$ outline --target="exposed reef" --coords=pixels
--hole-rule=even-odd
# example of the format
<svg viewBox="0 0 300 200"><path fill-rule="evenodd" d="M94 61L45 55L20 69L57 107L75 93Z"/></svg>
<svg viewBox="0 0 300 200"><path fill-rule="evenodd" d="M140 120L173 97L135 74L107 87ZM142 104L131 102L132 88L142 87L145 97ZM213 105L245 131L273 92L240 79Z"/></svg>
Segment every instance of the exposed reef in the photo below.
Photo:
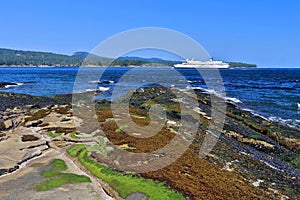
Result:
<svg viewBox="0 0 300 200"><path fill-rule="evenodd" d="M5 152L0 155L0 175L9 175L20 170L31 160L41 157L51 151L58 151L66 154L66 148L76 166L97 179L107 193L118 199L140 196L146 199L151 198L151 194L146 191L137 191L127 194L123 189L127 187L117 182L123 180L122 175L128 181L137 179L154 180L150 188L156 186L163 190L170 191L170 197L194 199L300 199L300 173L300 137L299 130L288 127L283 124L268 121L247 111L242 110L233 104L227 103L226 117L223 129L218 142L211 152L204 158L199 158L199 152L211 120L210 102L211 96L200 90L195 90L197 100L199 104L198 108L182 109L174 95L168 89L161 87L150 87L137 90L131 94L129 109L129 117L126 111L125 98L121 98L116 102L119 106L120 116L113 115L110 102L104 100L95 103L97 124L91 122L80 115L73 113L91 110L84 101L79 102L82 109L74 111L71 105L72 95L58 95L54 97L36 97L22 94L0 93L0 99L3 103L0 107L0 152ZM158 154L154 152L166 146L178 135L182 142L193 135L179 135L179 129L181 125L181 115L186 115L187 123L199 123L199 128L191 143L178 159L166 166L155 171L135 172L135 168L158 161L162 158L172 157L172 152ZM139 126L144 127L150 123L153 116L149 116L150 107L157 104L162 105L165 110L167 118L164 125L157 134L146 138L140 138L145 133L137 131L131 135L126 133L131 130L130 125L119 126L117 122L122 122L123 119L130 118ZM122 159L128 151L139 155L143 153L151 153L145 157L133 157L129 159ZM112 181L102 181L97 178L104 177L106 172L116 179ZM92 169L103 168L103 174L95 174ZM88 93L82 96L94 94Z"/></svg>

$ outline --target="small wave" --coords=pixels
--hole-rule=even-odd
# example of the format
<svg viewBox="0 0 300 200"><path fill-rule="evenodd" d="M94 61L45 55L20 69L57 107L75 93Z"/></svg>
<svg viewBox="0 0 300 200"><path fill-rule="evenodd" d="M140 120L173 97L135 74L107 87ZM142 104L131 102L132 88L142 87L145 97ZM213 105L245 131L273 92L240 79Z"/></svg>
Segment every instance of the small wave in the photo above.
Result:
<svg viewBox="0 0 300 200"><path fill-rule="evenodd" d="M104 92L109 90L111 88L107 87L104 87L100 86L99 88L99 92L100 91Z"/></svg>
<svg viewBox="0 0 300 200"><path fill-rule="evenodd" d="M98 87L98 89L85 89L85 92L98 92L99 91L104 92L109 90L111 88L107 87L103 87L102 86Z"/></svg>
<svg viewBox="0 0 300 200"><path fill-rule="evenodd" d="M282 86L275 86L263 85L257 86L259 85L250 86L252 85L239 85L235 86L233 85L234 87L239 88L248 88L261 89L265 89L280 90L296 90L297 88L297 86L296 85L290 86L280 85Z"/></svg>
<svg viewBox="0 0 300 200"><path fill-rule="evenodd" d="M292 128L296 128L296 129L300 130L300 120L287 119L283 119L279 117L267 117L263 116L252 110L247 108L243 108L241 105L242 101L236 98L229 97L225 97L220 94L216 91L215 90L207 89L199 87L187 87L187 89L199 89L203 91L204 92L202 93L213 94L221 98L225 99L226 102L228 102L232 103L237 106L241 110L250 112L251 114L258 117L271 122L277 122L282 123L282 124Z"/></svg>
<svg viewBox="0 0 300 200"><path fill-rule="evenodd" d="M25 84L26 83L11 83L13 84L8 84L4 86L4 88L8 88L21 86Z"/></svg>
<svg viewBox="0 0 300 200"><path fill-rule="evenodd" d="M300 130L300 120L294 119L283 119L279 117L272 117L274 116L268 118L268 120L272 122L278 122L288 126L292 128L295 128Z"/></svg>
<svg viewBox="0 0 300 200"><path fill-rule="evenodd" d="M205 93L212 94L213 94L223 99L227 102L235 103L239 103L239 104L243 102L240 99L232 97L227 97L219 93L215 90L211 89L206 89L199 87L191 87L194 89L200 89L205 91Z"/></svg>
<svg viewBox="0 0 300 200"><path fill-rule="evenodd" d="M108 84L112 84L116 82L112 80L94 80L89 82L94 83L100 84L101 83Z"/></svg>
<svg viewBox="0 0 300 200"><path fill-rule="evenodd" d="M101 83L101 81L99 80L94 80L89 82L93 83Z"/></svg>
<svg viewBox="0 0 300 200"><path fill-rule="evenodd" d="M204 90L203 88L199 87L187 87L187 89L191 89Z"/></svg>
<svg viewBox="0 0 300 200"><path fill-rule="evenodd" d="M236 98L226 97L225 96L225 100L231 102L238 103L242 103L242 101Z"/></svg>
<svg viewBox="0 0 300 200"><path fill-rule="evenodd" d="M96 89L87 89L84 91L89 92L96 92L98 90Z"/></svg>
<svg viewBox="0 0 300 200"><path fill-rule="evenodd" d="M269 118L266 117L260 114L259 114L253 110L252 109L239 107L240 109L244 111L249 112L253 115L257 117L261 118L267 121L270 121Z"/></svg>

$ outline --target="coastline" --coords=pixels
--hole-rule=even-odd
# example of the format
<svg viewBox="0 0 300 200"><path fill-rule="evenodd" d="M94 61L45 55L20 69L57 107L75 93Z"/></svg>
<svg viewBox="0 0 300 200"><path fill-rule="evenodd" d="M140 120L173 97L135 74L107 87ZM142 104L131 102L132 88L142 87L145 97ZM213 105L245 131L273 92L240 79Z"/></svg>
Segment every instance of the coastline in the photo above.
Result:
<svg viewBox="0 0 300 200"><path fill-rule="evenodd" d="M63 67L65 68L72 67L76 68L81 66L60 66L54 65L55 66L50 66L46 65L48 66L44 66L28 65L10 65L12 66L4 65L0 65L0 68L56 68Z"/></svg>
<svg viewBox="0 0 300 200"><path fill-rule="evenodd" d="M78 68L82 67L93 68L168 68L173 67L171 68L175 67L170 65L156 64L147 64L143 65L114 65L110 66L104 65L62 65L0 65L0 68ZM249 67L237 66L233 66L235 67L223 68L213 68L216 69L222 70L227 69L256 69L260 67ZM194 69L192 68L176 68L179 69ZM206 68L199 68L202 69L208 69Z"/></svg>
<svg viewBox="0 0 300 200"><path fill-rule="evenodd" d="M251 188L251 192L247 195L261 195L272 199L281 195L295 197L300 195L296 189L299 185L300 181L299 164L298 162L300 150L298 131L280 124L268 121L258 116L254 116L251 112L242 110L231 103L227 103L227 117L222 135L220 141L212 152L203 160L195 157L194 152L198 148L195 142L184 155L177 161L173 164L156 172L151 172L139 175L148 179L166 182L169 187L181 192L191 198L199 196L199 191L184 187L183 185L192 183L202 188L205 187L195 179L185 179L188 177L199 177L203 172L197 170L185 169L186 172L180 175L181 181L175 181L178 179L174 175L181 171L180 166L184 165L192 161L197 166L200 164L212 169L204 176L211 177L211 174L219 174L223 177L229 175L239 179L243 177L243 186L246 192ZM35 97L28 95L15 94L0 92L0 100L4 103L1 109L2 118L5 119L4 126L9 125L9 120L14 123L22 118L25 110L33 115L33 123L40 120L43 122L32 127L43 132L35 134L46 134L41 130L47 129L47 126L42 125L47 117L53 112L61 112L61 119L66 113L68 118L72 117L70 110L71 94L67 95L57 95L53 97ZM102 124L102 129L109 131L106 132L112 141L118 145L130 144L137 152L151 148L148 143L142 144L136 143L135 138L126 137L121 133L116 133L114 128L108 128L106 123ZM200 114L200 130L205 130L205 126L209 121L209 95L200 90L196 90L200 103L200 107L206 115ZM69 135L72 130L68 127L63 128L63 123L48 130L57 130L65 132L63 140L54 138L53 142L63 144L65 139L68 138L67 146L73 143ZM104 163L114 169L119 169L116 165L106 158L104 154L94 152L91 156L101 163ZM97 104L107 117L99 116L100 123L105 121L111 115L105 104L98 102ZM229 192L228 194L233 195L222 186L221 182L213 183L208 178L204 183L208 185L213 184L220 190ZM17 127L2 127L2 132L8 135L10 131ZM231 180L224 180L229 188L238 186ZM159 144L167 141L167 138L158 140L153 137L153 142ZM252 186L258 180L265 180L263 184L257 187ZM253 171L247 166L254 164L258 167L259 171ZM282 185L288 185L291 189L290 194L286 192ZM140 113L143 110L138 103L133 105ZM166 95L165 98L155 100L164 105L164 99L170 99ZM267 180L270 175L273 181L277 182L276 186ZM209 189L205 195L217 192ZM201 142L202 134L199 134L196 139ZM274 194L269 191L277 190L279 194ZM40 110L49 110L45 114L42 114ZM173 121L178 121L176 115L173 115ZM161 88L155 88L156 93L160 92ZM142 95L148 96L148 94L137 91ZM174 107L173 114L178 111ZM114 152L109 157L114 158ZM41 113L42 115L37 115L33 113ZM18 127L22 129L22 125L19 124ZM11 109L6 109L9 104ZM278 135L283 132L285 135ZM110 126L115 127L112 123ZM190 176L185 175L187 172Z"/></svg>

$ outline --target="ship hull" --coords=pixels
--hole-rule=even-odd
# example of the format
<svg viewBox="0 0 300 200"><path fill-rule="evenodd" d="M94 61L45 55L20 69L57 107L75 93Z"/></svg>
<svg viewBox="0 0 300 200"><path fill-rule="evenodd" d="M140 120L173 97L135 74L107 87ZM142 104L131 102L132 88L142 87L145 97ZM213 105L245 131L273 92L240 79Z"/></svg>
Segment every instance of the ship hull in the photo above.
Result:
<svg viewBox="0 0 300 200"><path fill-rule="evenodd" d="M229 65L190 65L178 64L173 66L175 67L173 68L196 68L211 69L228 69L229 67Z"/></svg>

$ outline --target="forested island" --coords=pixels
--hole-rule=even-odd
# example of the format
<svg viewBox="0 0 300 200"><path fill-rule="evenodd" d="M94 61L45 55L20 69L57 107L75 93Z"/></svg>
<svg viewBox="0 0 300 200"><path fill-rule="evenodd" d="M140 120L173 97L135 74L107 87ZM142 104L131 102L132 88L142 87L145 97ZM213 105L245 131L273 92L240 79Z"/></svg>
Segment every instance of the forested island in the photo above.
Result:
<svg viewBox="0 0 300 200"><path fill-rule="evenodd" d="M45 67L49 66L62 67L68 67L81 66L82 64L90 66L119 66L123 67L134 66L173 66L174 64L181 63L181 61L177 61L165 60L158 58L151 58L129 57L120 57L116 59L98 56L87 52L76 52L72 55L67 55L59 54L48 52L26 51L20 50L16 50L0 48L0 66L28 66ZM238 62L228 62L231 68L253 68L258 67L254 64L250 64ZM86 60L84 59L88 56L90 57Z"/></svg>
<svg viewBox="0 0 300 200"><path fill-rule="evenodd" d="M230 68L255 68L258 66L255 64L251 64L239 62L228 62L230 66Z"/></svg>

